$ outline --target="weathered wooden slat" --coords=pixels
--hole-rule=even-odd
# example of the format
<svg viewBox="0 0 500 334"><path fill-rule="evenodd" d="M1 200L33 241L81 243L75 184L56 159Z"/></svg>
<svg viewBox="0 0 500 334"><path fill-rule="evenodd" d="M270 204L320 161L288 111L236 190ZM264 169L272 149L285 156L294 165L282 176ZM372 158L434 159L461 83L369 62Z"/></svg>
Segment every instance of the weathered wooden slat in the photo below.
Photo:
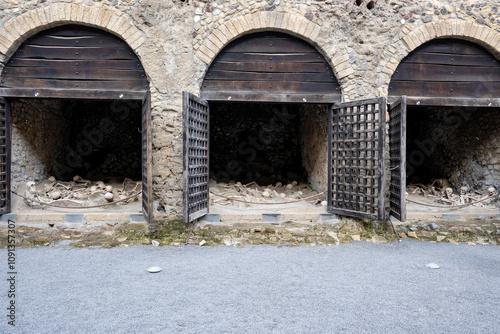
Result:
<svg viewBox="0 0 500 334"><path fill-rule="evenodd" d="M10 78L25 78L48 79L61 79L84 80L136 80L139 78L144 78L145 74L143 70L117 70L94 68L80 69L79 67L71 68L43 67L36 68L32 67L12 67L3 70L2 79L8 82Z"/></svg>
<svg viewBox="0 0 500 334"><path fill-rule="evenodd" d="M152 144L151 137L152 139L151 130L151 94L149 90L145 95L142 106L142 149L142 210L147 222L152 224L154 211L153 210L153 196L152 173Z"/></svg>
<svg viewBox="0 0 500 334"><path fill-rule="evenodd" d="M51 29L47 34L49 35L58 36L82 36L95 35L97 36L102 35L102 32L96 29L90 27L79 25L65 25L57 27Z"/></svg>
<svg viewBox="0 0 500 334"><path fill-rule="evenodd" d="M407 106L407 100L406 96L402 96L397 101L390 105L389 110L389 140L390 170L391 177L390 186L390 194L389 198L390 204L390 213L402 222L406 221L406 132L407 120L406 116Z"/></svg>
<svg viewBox="0 0 500 334"><path fill-rule="evenodd" d="M475 55L448 54L432 53L422 52L418 52L410 55L406 57L402 62L410 64L414 63L419 64L419 63L432 64L452 65L461 66L474 66L491 67L495 67L499 66L498 61L491 55L473 54Z"/></svg>
<svg viewBox="0 0 500 334"><path fill-rule="evenodd" d="M282 63L317 63L326 64L326 62L322 56L315 53L285 53L284 50L280 50L279 53L254 53L232 52L225 52L221 53L218 57L221 61L228 62L263 62L267 63L271 62Z"/></svg>
<svg viewBox="0 0 500 334"><path fill-rule="evenodd" d="M240 62L236 63L228 62L218 62L209 68L212 70L238 71L245 72L269 72L273 73L277 72L286 73L329 73L331 70L329 66L325 64L311 63L307 63L307 66L299 66L295 63L248 63Z"/></svg>
<svg viewBox="0 0 500 334"><path fill-rule="evenodd" d="M105 60L124 59L134 60L138 58L132 51L124 48L108 47L84 47L80 48L74 47L47 47L23 45L16 52L14 59L21 58L31 58L54 59L86 59L90 60L95 59Z"/></svg>
<svg viewBox="0 0 500 334"><path fill-rule="evenodd" d="M86 80L56 80L46 79L24 78L2 78L0 82L1 86L13 88L21 87L28 88L26 87L39 88L64 88L68 89L70 88L89 89L93 90L97 89L110 90L117 90L122 89L128 91L135 91L147 89L149 85L147 79L131 80L106 81Z"/></svg>
<svg viewBox="0 0 500 334"><path fill-rule="evenodd" d="M246 72L232 71L212 70L207 73L207 81L218 80L245 81L289 81L310 82L337 83L335 77L328 73L319 73L316 75L312 76L308 73L268 73Z"/></svg>
<svg viewBox="0 0 500 334"><path fill-rule="evenodd" d="M464 81L495 82L500 82L500 66L493 67L471 66L461 66L429 64L401 63L398 67L392 78L392 81L404 80L407 81L450 81L457 82Z"/></svg>
<svg viewBox="0 0 500 334"><path fill-rule="evenodd" d="M201 93L201 98L211 101L228 102L228 101L235 102L272 102L283 103L287 102L292 103L305 103L324 104L328 104L341 101L341 96L340 91L326 94L313 94L309 93L305 94L283 93L277 93L269 94L268 92L248 91L228 92L203 90Z"/></svg>
<svg viewBox="0 0 500 334"><path fill-rule="evenodd" d="M25 45L36 46L51 46L74 47L94 47L98 46L109 47L114 47L123 48L124 42L114 36L106 35L100 35L93 35L71 36L38 35L28 39L25 43Z"/></svg>
<svg viewBox="0 0 500 334"><path fill-rule="evenodd" d="M455 39L438 39L440 40L435 40L430 43L425 44L416 49L416 51L421 52L438 53L451 54L474 55L479 53L485 49L473 43L461 40Z"/></svg>
<svg viewBox="0 0 500 334"><path fill-rule="evenodd" d="M236 91L245 90L249 91L256 90L269 93L276 92L290 92L318 93L322 92L329 93L338 89L338 86L332 83L302 82L283 82L275 81L271 82L265 81L225 81L221 80L217 81L213 81L206 80L205 79L203 89L215 91L220 90Z"/></svg>
<svg viewBox="0 0 500 334"><path fill-rule="evenodd" d="M107 60L62 60L40 59L21 58L13 59L11 58L7 64L7 68L18 67L37 67L60 68L89 69L97 68L102 69L136 70L143 70L141 63L137 60L115 60L111 61Z"/></svg>
<svg viewBox="0 0 500 334"><path fill-rule="evenodd" d="M294 52L313 53L317 52L313 47L304 41L297 39L289 38L285 35L277 33L268 32L266 33L257 33L242 39L237 40L229 44L225 49L226 52L246 52L244 53L253 52L279 52L277 50L285 50L290 53Z"/></svg>
<svg viewBox="0 0 500 334"><path fill-rule="evenodd" d="M422 97L415 96L407 98L407 105L426 106L452 106L475 107L493 107L497 108L500 107L500 98L456 98L434 97ZM397 99L397 97L391 97L391 101Z"/></svg>
<svg viewBox="0 0 500 334"><path fill-rule="evenodd" d="M30 98L50 98L73 99L87 99L110 100L122 99L125 100L138 100L142 99L147 90L129 91L117 90L69 89L51 89L29 88L4 88L0 87L0 96L7 97Z"/></svg>
<svg viewBox="0 0 500 334"><path fill-rule="evenodd" d="M485 83L479 82L434 82L412 81L396 81L391 83L389 89L389 95L393 96L407 94L410 96L433 97L460 97L483 98L494 98L499 96L500 88L500 82L489 82Z"/></svg>

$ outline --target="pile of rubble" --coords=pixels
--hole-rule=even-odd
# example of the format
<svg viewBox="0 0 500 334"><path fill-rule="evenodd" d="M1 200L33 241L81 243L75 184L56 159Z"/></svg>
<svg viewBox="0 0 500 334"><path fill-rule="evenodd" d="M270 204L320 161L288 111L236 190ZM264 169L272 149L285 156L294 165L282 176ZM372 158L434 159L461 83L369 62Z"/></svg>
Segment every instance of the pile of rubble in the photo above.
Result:
<svg viewBox="0 0 500 334"><path fill-rule="evenodd" d="M249 206L253 203L274 203L278 204L288 202L294 202L306 198L310 198L302 202L312 205L318 205L327 206L326 195L312 189L307 183L297 183L296 181L286 184L279 182L273 185L264 186L260 186L255 182L251 182L247 184L231 181L230 183L218 182L211 180L209 185L211 190L210 199L210 204ZM235 198L237 201L230 200Z"/></svg>
<svg viewBox="0 0 500 334"><path fill-rule="evenodd" d="M26 183L25 198L25 202L32 207L39 207L45 204L53 204L64 207L83 207L99 205L116 202L116 204L125 205L131 202L139 200L140 195L136 196L141 190L143 184L139 181L134 181L126 177L122 183L110 182L106 184L102 181L94 181L86 180L76 174L70 182L56 180L53 176L36 184L33 180Z"/></svg>
<svg viewBox="0 0 500 334"><path fill-rule="evenodd" d="M420 183L409 184L406 189L407 195L419 195L432 200L438 203L450 205L450 206L465 205L469 204L473 206L481 207L492 206L498 206L500 203L500 196L496 188L492 186L487 189L487 193L482 193L478 191L472 191L466 186L460 187L459 193L455 193L449 182L445 179L437 179L429 185L425 185Z"/></svg>

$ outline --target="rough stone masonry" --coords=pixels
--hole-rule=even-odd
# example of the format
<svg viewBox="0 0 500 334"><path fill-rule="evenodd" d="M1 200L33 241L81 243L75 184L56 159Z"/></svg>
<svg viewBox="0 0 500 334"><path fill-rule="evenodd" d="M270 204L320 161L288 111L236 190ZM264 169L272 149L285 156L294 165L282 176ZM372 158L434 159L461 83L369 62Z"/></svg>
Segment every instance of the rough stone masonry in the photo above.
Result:
<svg viewBox="0 0 500 334"><path fill-rule="evenodd" d="M439 37L454 37L469 40L484 47L497 57L500 51L500 14L497 3L492 1L456 0L431 1L417 0L358 1L352 0L250 0L145 0L141 1L125 0L2 0L0 4L0 69L26 38L51 27L70 23L96 27L112 33L123 39L138 55L147 73L152 94L152 117L154 206L157 219L179 219L182 215L182 90L198 94L200 86L209 65L219 51L231 41L252 32L263 31L280 31L299 37L315 46L330 63L340 84L344 101L387 95L390 78L400 61L414 49L425 42ZM16 166L16 173L34 173L33 177L43 172L38 170L29 171ZM496 162L492 172L499 173ZM62 144L53 141L52 147Z"/></svg>

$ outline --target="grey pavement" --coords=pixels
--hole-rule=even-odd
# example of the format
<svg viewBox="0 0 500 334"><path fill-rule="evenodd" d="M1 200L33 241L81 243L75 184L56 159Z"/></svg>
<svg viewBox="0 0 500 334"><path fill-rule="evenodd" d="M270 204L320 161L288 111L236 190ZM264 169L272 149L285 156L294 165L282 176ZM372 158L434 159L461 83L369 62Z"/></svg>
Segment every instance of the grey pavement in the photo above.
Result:
<svg viewBox="0 0 500 334"><path fill-rule="evenodd" d="M16 328L7 327L6 315L1 317L0 332L35 333L500 333L500 246L474 246L419 242L404 240L400 243L377 244L358 242L339 246L283 248L272 246L248 246L244 248L183 246L179 247L163 247L141 246L107 249L80 249L44 247L17 250L18 279L16 283ZM7 281L2 279L1 290L4 314L7 306ZM161 273L151 274L146 271L149 266L162 267ZM430 262L439 265L439 270L426 267ZM7 268L6 252L2 252L5 264Z"/></svg>

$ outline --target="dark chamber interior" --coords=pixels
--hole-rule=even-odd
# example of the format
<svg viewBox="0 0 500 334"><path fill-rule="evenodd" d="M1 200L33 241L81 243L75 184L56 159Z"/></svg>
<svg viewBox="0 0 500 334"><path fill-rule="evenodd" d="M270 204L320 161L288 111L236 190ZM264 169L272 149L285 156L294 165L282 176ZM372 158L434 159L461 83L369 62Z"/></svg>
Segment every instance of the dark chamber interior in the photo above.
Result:
<svg viewBox="0 0 500 334"><path fill-rule="evenodd" d="M500 144L500 114L498 108L474 107L423 107L409 106L407 116L407 184L416 183L426 184L442 178L448 180L453 188L457 189L462 186L467 186L473 189L480 190L500 181L500 166L499 162Z"/></svg>
<svg viewBox="0 0 500 334"><path fill-rule="evenodd" d="M301 119L300 114L300 105L296 104L223 103L210 103L210 176L218 182L228 182L233 180L237 182L248 183L253 181L262 186L278 182L307 181L307 174L302 162L302 156L300 134Z"/></svg>
<svg viewBox="0 0 500 334"><path fill-rule="evenodd" d="M13 178L19 180L37 180L53 175L59 180L68 181L77 175L90 180L122 179L126 177L133 179L141 179L141 101L112 101L37 99L18 99L11 102L12 109L11 116L13 128Z"/></svg>

